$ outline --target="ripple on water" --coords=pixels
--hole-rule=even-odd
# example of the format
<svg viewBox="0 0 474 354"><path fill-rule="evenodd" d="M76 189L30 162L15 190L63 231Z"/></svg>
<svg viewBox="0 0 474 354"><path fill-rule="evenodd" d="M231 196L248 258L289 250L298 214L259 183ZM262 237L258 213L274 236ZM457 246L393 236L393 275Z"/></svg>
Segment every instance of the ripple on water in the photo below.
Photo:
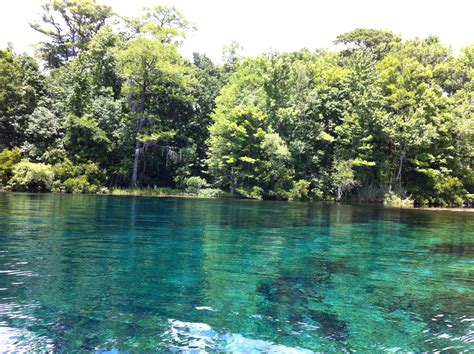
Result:
<svg viewBox="0 0 474 354"><path fill-rule="evenodd" d="M407 211L377 207L359 207L309 203L296 204L236 201L106 197L65 195L0 194L0 352L4 348L27 351L48 348L60 352L102 351L151 352L166 349L182 350L292 352L307 349L324 352L434 351L439 350L468 351L474 349L474 217L452 213Z"/></svg>
<svg viewBox="0 0 474 354"><path fill-rule="evenodd" d="M251 352L274 353L312 353L311 351L300 348L293 348L262 340L247 338L239 334L229 333L220 333L207 324L201 323L186 322L170 319L168 321L170 325L169 331L165 332L164 336L171 336L170 349L179 350L195 350L199 351L204 350L232 352Z"/></svg>
<svg viewBox="0 0 474 354"><path fill-rule="evenodd" d="M45 352L55 350L54 345L51 340L46 337L36 335L28 330L8 327L4 323L0 322L0 350L2 353L13 352L27 352L38 351Z"/></svg>
<svg viewBox="0 0 474 354"><path fill-rule="evenodd" d="M438 243L433 245L429 247L429 251L433 253L444 254L452 254L463 257L474 257L474 242L463 242L461 243Z"/></svg>

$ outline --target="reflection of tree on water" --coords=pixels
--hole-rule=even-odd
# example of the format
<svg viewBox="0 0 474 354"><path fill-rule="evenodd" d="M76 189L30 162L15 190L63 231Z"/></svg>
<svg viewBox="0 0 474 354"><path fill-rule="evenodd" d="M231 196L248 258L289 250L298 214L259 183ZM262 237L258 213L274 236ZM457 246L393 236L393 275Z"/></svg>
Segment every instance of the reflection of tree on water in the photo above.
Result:
<svg viewBox="0 0 474 354"><path fill-rule="evenodd" d="M431 277L424 277L423 274L439 273L422 253L413 253L424 239L410 222L410 211L395 209L380 210L361 207L300 205L294 209L286 205L281 208L269 208L270 203L261 203L252 208L223 207L213 220L220 228L211 223L204 233L204 243L206 283L204 295L209 301L205 304L221 310L210 319L214 324L258 338L278 338L278 343L316 349L337 350L341 348L364 348L367 343L376 341L387 348L414 348L427 322L426 317L433 314L432 309L424 307L420 299L434 303L438 301L437 296L424 290L437 285L442 285L443 281L433 283ZM443 224L443 218L424 216L416 219L418 227L423 228ZM413 306L406 309L400 299L404 299ZM411 314L419 314L424 318L418 319ZM239 319L239 327L234 321L236 315ZM308 344L308 338L312 338L313 345ZM464 328L457 333L466 333Z"/></svg>
<svg viewBox="0 0 474 354"><path fill-rule="evenodd" d="M222 316L217 313L213 317L221 327L256 338L267 339L278 338L278 343L293 346L308 346L306 336L295 336L295 332L309 334L314 337L329 340L343 340L347 335L347 326L337 315L321 305L323 298L321 289L329 287L331 283L330 278L333 273L344 271L344 263L315 258L315 254L319 253L323 254L328 251L324 243L317 244L315 249L314 240L329 237L327 233L328 218L327 210L302 205L274 208L274 203L260 203L249 209L245 203L242 208L225 206L215 215L214 223L227 226L218 230L211 225L204 233L204 249L205 257L204 270L207 275L205 291L212 307L220 309ZM232 320L239 317L239 326ZM307 251L302 258L302 248ZM330 348L338 348L328 344Z"/></svg>
<svg viewBox="0 0 474 354"><path fill-rule="evenodd" d="M308 214L306 220L311 223L309 233L300 238L297 245L289 243L285 245L284 251L281 255L282 262L278 270L278 276L260 283L257 289L262 299L259 304L259 309L261 313L272 318L276 318L286 323L286 332L291 333L297 333L309 335L314 338L314 342L319 344L313 348L321 348L321 342L328 341L344 341L348 336L347 323L336 314L330 307L325 304L325 293L333 288L332 278L334 274L347 272L344 257L336 257L331 260L326 258L331 252L333 246L331 239L334 237L331 226L344 225L347 214L342 219L339 207L324 204L317 208L311 207L307 209ZM291 268L285 264L284 259L294 260ZM337 343L332 344L326 343L327 348L338 349ZM298 253L292 254L296 248Z"/></svg>
<svg viewBox="0 0 474 354"><path fill-rule="evenodd" d="M344 270L343 264L317 260L317 261L302 262L307 268L307 272L303 276L300 269L296 274L283 274L268 282L264 282L259 285L257 290L264 300L260 302L259 309L261 313L272 318L277 318L288 323L288 331L293 332L300 332L310 329L316 337L338 341L346 339L348 335L346 322L340 319L336 314L325 308L324 303L324 294L322 290L331 287L331 275Z"/></svg>
<svg viewBox="0 0 474 354"><path fill-rule="evenodd" d="M461 243L438 243L433 245L429 248L430 252L442 254L454 254L458 256L464 257L468 257L473 258L474 256L474 242L463 242Z"/></svg>
<svg viewBox="0 0 474 354"><path fill-rule="evenodd" d="M5 247L22 259L28 260L26 267L34 270L39 276L25 278L22 285L8 287L8 293L17 304L15 311L29 317L6 320L15 327L25 328L53 339L55 350L92 350L97 347L108 348L132 348L139 342L141 348L155 349L160 346L160 327L163 333L168 326L167 319L179 317L195 307L198 286L201 282L199 272L202 257L199 251L201 239L200 231L183 216L193 214L170 203L157 208L154 200L127 198L97 198L74 196L74 205L62 205L59 209L63 213L52 218L51 210L43 210L40 218L47 222L42 232L36 224L36 234L31 237L25 236L20 243ZM33 308L27 305L31 298L38 299L38 305ZM61 231L56 235L50 234L55 230ZM186 228L193 228L192 233L187 232ZM33 322L28 318L41 319ZM12 281L7 279L5 285Z"/></svg>

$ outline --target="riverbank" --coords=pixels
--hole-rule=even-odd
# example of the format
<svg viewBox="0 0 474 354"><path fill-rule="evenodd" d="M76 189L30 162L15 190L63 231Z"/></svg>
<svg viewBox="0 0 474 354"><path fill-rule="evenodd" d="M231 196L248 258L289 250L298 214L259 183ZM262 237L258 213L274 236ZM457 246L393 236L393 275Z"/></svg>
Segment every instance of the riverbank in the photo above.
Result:
<svg viewBox="0 0 474 354"><path fill-rule="evenodd" d="M158 188L125 188L127 189L117 188L112 189L107 193L103 193L106 194L116 196L135 196L158 197L192 198L234 198L230 194L219 189L208 188L196 190L183 190L164 187L160 187Z"/></svg>
<svg viewBox="0 0 474 354"><path fill-rule="evenodd" d="M400 209L422 210L431 211L445 211L464 212L474 212L474 208L470 207L461 208L459 207L451 207L453 208L445 207L402 207Z"/></svg>
<svg viewBox="0 0 474 354"><path fill-rule="evenodd" d="M217 189L204 189L193 192L165 187L161 187L157 188L137 188L139 189L128 188L124 189L120 188L116 188L104 191L101 193L90 195L119 196L131 196L146 197L169 198L211 199L242 199L231 195L230 193ZM474 207L431 207L427 206L423 207L398 206L378 204L355 203L346 203L342 202L339 204L354 205L379 205L386 208L413 210L432 211L470 212L474 212ZM305 202L297 201L285 201L292 203L308 203L315 202L336 203L332 201L309 201ZM14 192L0 188L0 193L25 193L23 192Z"/></svg>
<svg viewBox="0 0 474 354"><path fill-rule="evenodd" d="M203 189L194 193L190 193L185 191L171 188L139 189L133 189L112 189L108 195L123 196L137 196L158 197L181 198L198 198L206 199L210 198L219 199L240 199L233 196L229 193L216 189ZM394 206L379 204L386 208L410 209L413 210L440 211L472 212L474 212L474 208L470 207L461 208L461 207L426 207ZM299 201L291 201L291 203L302 203ZM365 205L360 203L357 205ZM375 204L367 204L370 205L377 205ZM328 200L323 202L329 202ZM347 203L341 203L342 205Z"/></svg>

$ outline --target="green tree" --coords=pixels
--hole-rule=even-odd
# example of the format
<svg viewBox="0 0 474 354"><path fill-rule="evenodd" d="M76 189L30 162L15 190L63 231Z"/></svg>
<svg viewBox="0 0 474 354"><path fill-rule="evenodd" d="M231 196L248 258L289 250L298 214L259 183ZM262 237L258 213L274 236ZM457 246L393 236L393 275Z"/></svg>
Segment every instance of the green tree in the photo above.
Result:
<svg viewBox="0 0 474 354"><path fill-rule="evenodd" d="M149 33L153 34L154 38L165 44L179 44L188 32L196 29L190 22L176 7L172 6L158 5L160 6L146 7L143 9L144 13L142 16L135 18L125 18L131 30L131 38L141 33Z"/></svg>
<svg viewBox="0 0 474 354"><path fill-rule="evenodd" d="M99 126L96 120L89 116L79 117L70 114L65 121L65 130L64 145L68 152L78 161L89 161L87 160L103 162L111 149L111 143L106 134Z"/></svg>
<svg viewBox="0 0 474 354"><path fill-rule="evenodd" d="M398 35L390 31L384 30L358 28L350 32L338 36L334 42L336 44L345 44L348 48L343 51L343 55L349 55L359 50L369 53L374 60L380 60L395 46L401 42L401 37Z"/></svg>
<svg viewBox="0 0 474 354"><path fill-rule="evenodd" d="M291 156L287 146L278 134L265 132L263 128L267 117L254 106L249 105L245 108L237 108L224 115L217 112L214 117L214 124L210 127L209 152L208 162L211 175L215 178L215 182L222 188L229 189L232 194L237 193L244 197L259 198L263 197L275 199L287 199L289 190L292 186L293 173L290 165L291 161Z"/></svg>
<svg viewBox="0 0 474 354"><path fill-rule="evenodd" d="M25 141L21 147L26 156L33 159L41 160L45 152L51 147L62 147L62 139L64 135L63 125L59 117L46 108L39 105L29 116L28 115L25 133Z"/></svg>
<svg viewBox="0 0 474 354"><path fill-rule="evenodd" d="M250 195L254 187L258 187L258 179L264 168L261 153L261 147L266 134L262 127L267 117L254 106L249 105L245 108L235 108L229 112L222 113L217 111L214 117L214 124L210 127L209 150L209 158L208 162L211 175L215 178L217 184L222 187L230 190L232 194L236 192Z"/></svg>
<svg viewBox="0 0 474 354"><path fill-rule="evenodd" d="M137 187L139 161L145 147L155 144L162 146L169 153L174 150L169 144L170 139L175 135L175 131L165 130L159 124L160 120L150 108L150 102L160 96L175 97L182 99L187 99L190 93L192 80L190 68L178 53L176 44L169 44L169 40L163 41L163 35L168 36L170 32L167 27L160 29L159 24L151 23L143 23L135 38L128 40L118 53L123 73L127 79L124 89L128 95L135 122L135 129L136 133L135 144L134 161L131 182L132 187Z"/></svg>
<svg viewBox="0 0 474 354"><path fill-rule="evenodd" d="M355 180L355 176L353 168L354 160L349 160L345 161L341 160L337 161L337 159L334 163L334 172L332 177L335 188L336 196L336 201L341 201L345 193L349 192L353 187L357 185L357 181Z"/></svg>
<svg viewBox="0 0 474 354"><path fill-rule="evenodd" d="M29 114L33 112L44 93L44 78L39 69L37 64L34 59L26 55L15 56L11 48L4 50L0 50L0 147L13 147L19 145L24 141L25 137L24 133Z"/></svg>
<svg viewBox="0 0 474 354"><path fill-rule="evenodd" d="M445 55L429 57L419 53L439 53L438 47L440 42L429 40L423 41L419 40L408 42L397 51L385 57L378 65L383 82L382 87L384 98L385 114L381 116L381 121L389 149L390 158L394 158L391 162L394 172L394 177L398 184L398 188L401 189L403 168L406 161L411 162L414 156L419 152L425 151L426 147L435 146L441 130L445 124L449 124L446 114L447 100L443 95L442 90L433 77L433 66L444 60Z"/></svg>
<svg viewBox="0 0 474 354"><path fill-rule="evenodd" d="M259 180L259 184L262 188L266 197L273 199L288 199L288 192L293 185L293 176L294 172L291 166L292 160L288 147L281 137L276 133L266 133L260 145L262 152L262 171Z"/></svg>
<svg viewBox="0 0 474 354"><path fill-rule="evenodd" d="M31 27L35 30L49 37L50 42L42 42L39 51L42 57L50 68L57 68L78 55L80 51L86 49L89 42L96 33L106 24L106 20L112 16L112 9L108 6L97 4L95 0L51 0L42 6L43 12L40 22L31 23Z"/></svg>

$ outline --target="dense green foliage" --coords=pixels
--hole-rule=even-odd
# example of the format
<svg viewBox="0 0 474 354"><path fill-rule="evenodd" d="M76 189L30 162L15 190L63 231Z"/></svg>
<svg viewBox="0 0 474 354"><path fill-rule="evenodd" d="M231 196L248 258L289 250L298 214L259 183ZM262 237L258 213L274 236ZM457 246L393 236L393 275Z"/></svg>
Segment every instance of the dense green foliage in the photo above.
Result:
<svg viewBox="0 0 474 354"><path fill-rule="evenodd" d="M162 6L145 9L143 17L119 18L110 8L96 4L94 0L52 0L44 5L44 18L31 26L51 39L38 47L47 71L43 71L34 59L26 55L16 55L11 48L0 51L0 152L0 184L18 190L45 190L92 193L106 190L102 188L155 187L176 188L194 194L219 195L218 189L239 197L291 200L345 200L393 204L397 201L435 205L472 203L474 185L474 45L464 48L457 57L435 37L403 41L399 36L388 31L360 29L339 36L334 42L344 47L338 52L300 50L292 53L273 53L244 59L238 55L238 43L227 46L222 66L215 64L203 54L195 54L192 63L180 55L179 46L191 25L175 8Z"/></svg>
<svg viewBox="0 0 474 354"><path fill-rule="evenodd" d="M10 150L6 149L0 152L0 185L6 185L12 176L13 169L17 163L21 161L21 152L19 148L14 148Z"/></svg>
<svg viewBox="0 0 474 354"><path fill-rule="evenodd" d="M21 160L13 169L13 175L9 182L9 183L13 190L18 191L51 191L54 178L54 174L51 166L41 163L33 163L27 160Z"/></svg>

